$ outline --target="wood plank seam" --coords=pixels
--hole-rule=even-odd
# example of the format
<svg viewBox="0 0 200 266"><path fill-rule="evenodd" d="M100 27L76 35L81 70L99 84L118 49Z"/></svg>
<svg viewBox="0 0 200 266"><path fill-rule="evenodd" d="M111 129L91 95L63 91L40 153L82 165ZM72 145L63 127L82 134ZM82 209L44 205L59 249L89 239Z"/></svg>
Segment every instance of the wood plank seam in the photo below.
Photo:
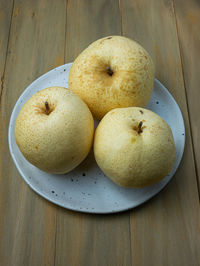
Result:
<svg viewBox="0 0 200 266"><path fill-rule="evenodd" d="M58 211L58 207L57 207L55 219L55 227L56 227L55 231L54 244L55 242L54 247L54 266L56 266L56 250L57 236L57 221Z"/></svg>
<svg viewBox="0 0 200 266"><path fill-rule="evenodd" d="M7 60L8 52L9 44L11 29L13 15L14 5L14 0L13 0L12 7L11 15L10 19L9 30L7 44L6 51L6 55L3 69L3 73L1 78L1 82L0 97L0 106L1 104L1 100L4 87L5 69L6 71Z"/></svg>
<svg viewBox="0 0 200 266"><path fill-rule="evenodd" d="M186 101L187 111L188 113L189 129L191 137L192 149L193 157L194 161L194 165L196 177L197 186L199 198L200 201L200 185L198 179L199 176L197 168L197 163L195 155L194 147L193 134L191 124L191 116L188 101L188 97L186 88L186 84L185 79L183 65L183 58L180 45L180 40L178 27L176 13L175 5L174 0L172 0L172 6L175 19L175 23L176 27L177 37L179 49L181 64L182 77L183 77L184 88Z"/></svg>
<svg viewBox="0 0 200 266"><path fill-rule="evenodd" d="M65 21L65 33L64 48L64 65L66 62L66 45L67 29L67 16L68 4L68 0L66 0L66 5L65 12L66 16ZM54 266L56 266L56 253L57 247L56 249L57 245L57 229L58 231L57 225L58 209L60 207L57 207L56 217L55 226L56 227L54 241L55 245L54 243L55 250L54 248Z"/></svg>
<svg viewBox="0 0 200 266"><path fill-rule="evenodd" d="M122 24L123 26L122 21L122 10L121 6L122 8L121 4L121 0L119 0L119 4L120 18L120 33L123 37L123 31Z"/></svg>
<svg viewBox="0 0 200 266"><path fill-rule="evenodd" d="M66 45L67 31L67 16L68 4L68 0L66 0L66 13L65 28L65 36L64 51L64 63L66 63Z"/></svg>
<svg viewBox="0 0 200 266"><path fill-rule="evenodd" d="M56 253L57 247L56 249L57 245L57 229L58 231L57 225L58 209L60 207L57 207L57 209L55 221L55 227L56 227L55 231L54 244L55 242L54 247L54 266L56 266ZM67 28L67 12L68 4L68 0L66 0L66 5L65 12L66 16L65 21L65 33L64 48L64 65L66 62L66 44Z"/></svg>
<svg viewBox="0 0 200 266"><path fill-rule="evenodd" d="M129 211L129 237L130 235L129 240L129 246L130 252L129 250L131 257L131 258L133 258L132 249L132 240L131 242L132 239L131 234L132 236L131 223L131 211ZM132 263L132 259L131 260L131 265L130 266L134 265Z"/></svg>
<svg viewBox="0 0 200 266"><path fill-rule="evenodd" d="M120 33L122 37L123 35L123 25L122 21L123 21L122 9L122 5L121 0L119 0L119 4L120 18ZM131 228L131 215L129 210L129 235L130 237L132 233ZM132 258L132 246L131 239L133 238L129 237L129 247L130 251L129 251ZM131 266L132 266L132 260L131 262Z"/></svg>

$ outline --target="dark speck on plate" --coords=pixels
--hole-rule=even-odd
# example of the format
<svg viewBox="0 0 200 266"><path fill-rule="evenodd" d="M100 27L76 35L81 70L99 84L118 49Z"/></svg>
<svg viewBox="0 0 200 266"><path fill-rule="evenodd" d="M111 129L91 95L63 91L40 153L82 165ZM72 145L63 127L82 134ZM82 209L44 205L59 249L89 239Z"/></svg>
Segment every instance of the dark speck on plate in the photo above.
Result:
<svg viewBox="0 0 200 266"><path fill-rule="evenodd" d="M74 181L71 177L71 182L73 182Z"/></svg>
<svg viewBox="0 0 200 266"><path fill-rule="evenodd" d="M58 196L56 193L55 196Z"/></svg>
<svg viewBox="0 0 200 266"><path fill-rule="evenodd" d="M82 176L85 176L87 174L83 173L82 172Z"/></svg>
<svg viewBox="0 0 200 266"><path fill-rule="evenodd" d="M157 102L156 100L156 104L159 104L158 100Z"/></svg>
<svg viewBox="0 0 200 266"><path fill-rule="evenodd" d="M55 191L50 191L53 193L55 193Z"/></svg>
<svg viewBox="0 0 200 266"><path fill-rule="evenodd" d="M63 70L66 71L66 69Z"/></svg>
<svg viewBox="0 0 200 266"><path fill-rule="evenodd" d="M184 133L181 134L184 136Z"/></svg>

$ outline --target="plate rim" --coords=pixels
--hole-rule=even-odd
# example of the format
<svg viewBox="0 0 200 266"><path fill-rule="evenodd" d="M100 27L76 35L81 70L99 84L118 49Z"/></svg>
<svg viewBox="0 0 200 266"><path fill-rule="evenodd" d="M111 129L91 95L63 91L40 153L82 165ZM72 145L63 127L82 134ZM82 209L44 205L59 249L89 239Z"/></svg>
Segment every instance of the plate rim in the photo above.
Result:
<svg viewBox="0 0 200 266"><path fill-rule="evenodd" d="M154 84L157 83L167 94L172 101L177 107L181 121L178 121L181 123L183 130L183 147L177 161L176 167L174 169L174 174L168 179L166 183L161 186L156 192L154 195L149 195L146 199L141 202L137 202L136 204L129 207L116 210L104 211L100 211L79 209L71 207L72 206L67 207L63 204L60 202L58 202L52 198L47 196L36 188L34 186L24 174L19 166L14 154L13 151L11 143L11 125L14 118L15 112L17 107L21 100L29 89L30 86L32 86L40 80L43 79L54 71L59 70L65 67L69 67L71 66L73 62L70 62L52 69L37 78L27 86L23 92L21 94L15 104L11 114L8 129L8 144L10 153L16 167L19 173L25 182L32 190L43 198L65 209L71 210L72 211L76 211L84 213L97 214L108 214L124 212L135 208L141 205L149 200L155 196L165 188L167 184L171 181L175 174L179 166L182 159L185 147L185 142L186 138L185 133L185 126L183 116L180 108L178 104L172 95L168 90L158 79L154 78Z"/></svg>

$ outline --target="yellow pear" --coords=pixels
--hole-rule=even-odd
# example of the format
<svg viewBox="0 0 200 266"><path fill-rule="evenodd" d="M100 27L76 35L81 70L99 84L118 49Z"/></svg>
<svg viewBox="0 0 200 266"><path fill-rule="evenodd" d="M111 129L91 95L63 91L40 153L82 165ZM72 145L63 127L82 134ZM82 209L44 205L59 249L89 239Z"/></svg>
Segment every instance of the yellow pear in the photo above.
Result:
<svg viewBox="0 0 200 266"><path fill-rule="evenodd" d="M94 144L94 152L97 163L104 173L116 183L122 186L139 188L151 185L163 179L170 171L174 163L176 151L172 132L168 124L159 116L153 112L144 108L132 107L115 109L106 114L99 124L96 130Z"/></svg>
<svg viewBox="0 0 200 266"><path fill-rule="evenodd" d="M60 87L50 87L40 91L31 97L24 105L20 111L15 124L15 137L17 145L24 156L28 161L40 169L52 173L61 174L66 173L73 169L83 161L89 152L93 142L94 122L92 115L86 104L76 95L66 88Z"/></svg>
<svg viewBox="0 0 200 266"><path fill-rule="evenodd" d="M123 107L136 106L145 107L149 100L152 94L154 78L154 65L150 56L145 49L136 42L130 39L120 36L110 36L98 40L93 43L80 54L73 63L69 73L69 89L71 90L81 97L87 104L93 114L97 119L101 119L107 112L115 108Z"/></svg>

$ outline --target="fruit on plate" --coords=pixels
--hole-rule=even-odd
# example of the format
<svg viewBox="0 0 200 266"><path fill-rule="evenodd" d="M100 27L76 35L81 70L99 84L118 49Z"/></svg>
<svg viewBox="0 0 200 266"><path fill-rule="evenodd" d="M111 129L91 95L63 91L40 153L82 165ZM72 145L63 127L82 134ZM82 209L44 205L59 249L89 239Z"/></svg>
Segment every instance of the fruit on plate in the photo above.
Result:
<svg viewBox="0 0 200 266"><path fill-rule="evenodd" d="M51 173L60 174L66 173L73 169L83 161L89 152L93 142L94 122L91 112L85 103L76 95L66 88L60 87L51 87L42 90L33 95L24 105L20 111L15 124L15 136L16 142L20 150L26 159L41 170Z"/></svg>
<svg viewBox="0 0 200 266"><path fill-rule="evenodd" d="M103 172L116 183L122 186L139 188L151 185L163 179L170 171L174 163L176 151L172 132L168 124L159 116L153 112L144 108L132 107L126 108L118 108L113 110L106 114L99 124L96 130L94 142L94 152L97 163Z"/></svg>
<svg viewBox="0 0 200 266"><path fill-rule="evenodd" d="M136 42L130 39L120 36L110 36L98 40L93 43L80 54L73 63L69 73L69 89L71 90L81 97L87 104L93 114L97 119L101 119L106 113L112 109L116 108L134 106L138 106L145 107L149 100L152 94L154 78L154 65L152 59L145 49Z"/></svg>

